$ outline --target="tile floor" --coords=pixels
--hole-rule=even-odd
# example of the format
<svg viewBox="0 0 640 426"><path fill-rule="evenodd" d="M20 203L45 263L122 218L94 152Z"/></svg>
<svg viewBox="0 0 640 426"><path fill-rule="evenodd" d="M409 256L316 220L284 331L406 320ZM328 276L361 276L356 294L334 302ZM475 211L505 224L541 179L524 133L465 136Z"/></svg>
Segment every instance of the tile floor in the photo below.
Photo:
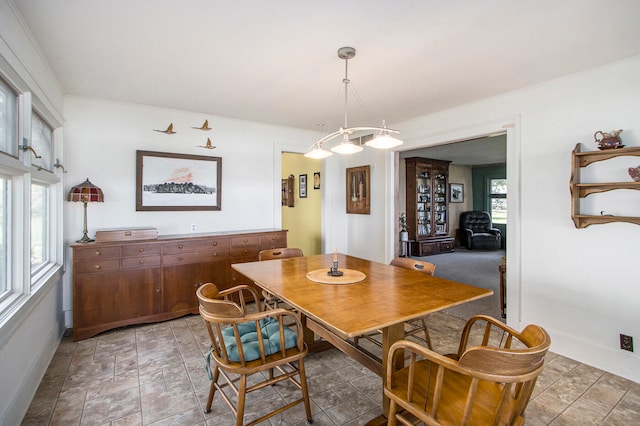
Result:
<svg viewBox="0 0 640 426"><path fill-rule="evenodd" d="M96 337L75 343L68 336L62 340L23 421L22 425L234 425L233 416L219 397L215 399L211 414L202 413L210 383L204 368L204 354L209 347L208 338L200 317L195 315L162 323L132 327L104 333ZM527 410L527 425L621 425L640 424L640 384L613 375L549 352L545 366ZM361 425L381 414L381 379L339 351L333 350L309 355L305 360L315 425ZM442 353L455 352L464 321L440 312L429 316L428 320L434 349ZM269 406L287 397L287 388L278 385L254 393L247 402L247 418L256 418ZM304 408L300 405L272 419L263 425L304 425Z"/></svg>

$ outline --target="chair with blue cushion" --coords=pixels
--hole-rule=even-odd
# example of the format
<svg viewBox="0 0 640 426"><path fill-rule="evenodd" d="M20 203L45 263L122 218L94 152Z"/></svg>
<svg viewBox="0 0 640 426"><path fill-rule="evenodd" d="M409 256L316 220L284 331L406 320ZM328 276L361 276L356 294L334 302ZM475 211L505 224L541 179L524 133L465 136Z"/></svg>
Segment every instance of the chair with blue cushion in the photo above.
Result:
<svg viewBox="0 0 640 426"><path fill-rule="evenodd" d="M296 314L284 309L261 310L260 298L256 290L247 285L240 285L220 292L213 283L207 283L198 288L196 293L199 300L199 312L205 323L212 345L207 365L212 380L205 412L210 413L216 389L236 416L236 425L243 425L247 394L282 381L288 380L301 391L301 397L247 424L257 424L298 404L304 403L307 423L311 423L312 419L303 359L309 351L303 341L301 321ZM258 312L249 314L245 300L253 300ZM248 386L247 378L255 374L260 380ZM237 405L232 404L233 398L237 396ZM225 389L230 389L233 393L229 396ZM268 378L264 375L260 372L268 372ZM280 374L274 375L274 369Z"/></svg>

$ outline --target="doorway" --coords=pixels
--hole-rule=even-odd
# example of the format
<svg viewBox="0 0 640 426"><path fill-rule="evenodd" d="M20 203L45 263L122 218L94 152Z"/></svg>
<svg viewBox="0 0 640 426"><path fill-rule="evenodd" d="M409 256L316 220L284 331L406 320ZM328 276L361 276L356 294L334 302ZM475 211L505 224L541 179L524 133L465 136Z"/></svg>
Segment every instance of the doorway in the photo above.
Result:
<svg viewBox="0 0 640 426"><path fill-rule="evenodd" d="M293 202L281 206L282 212L281 228L287 230L287 246L301 248L305 255L321 254L321 213L322 205L321 188L322 184L321 167L321 160L310 159L299 153L281 152L281 179L294 182L289 195L293 198Z"/></svg>
<svg viewBox="0 0 640 426"><path fill-rule="evenodd" d="M458 230L460 212L471 210L484 210L494 214L501 209L497 217L505 242L507 229L506 218L506 193L507 135L500 134L405 151L399 154L399 182L400 194L397 211L403 212L406 205L403 194L405 190L404 158L417 157L451 161L449 168L449 183L463 190L460 202L450 203L448 207L449 223L449 236L454 237L459 244ZM505 255L504 247L496 252L469 251L458 245L454 252L418 258L436 264L436 276L488 288L494 291L494 296L452 309L448 313L465 319L474 313L484 313L502 320L499 291L501 258ZM500 182L505 186L497 186Z"/></svg>

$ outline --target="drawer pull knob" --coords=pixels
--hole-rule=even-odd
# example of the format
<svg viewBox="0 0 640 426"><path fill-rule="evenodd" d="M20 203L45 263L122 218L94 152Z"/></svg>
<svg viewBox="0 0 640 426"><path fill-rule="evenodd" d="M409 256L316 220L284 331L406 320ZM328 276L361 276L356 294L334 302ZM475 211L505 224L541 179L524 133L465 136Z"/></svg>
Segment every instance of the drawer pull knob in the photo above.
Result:
<svg viewBox="0 0 640 426"><path fill-rule="evenodd" d="M140 260L139 263L140 264L144 264L144 260Z"/></svg>
<svg viewBox="0 0 640 426"><path fill-rule="evenodd" d="M101 254L101 253L98 249L95 254L98 256L102 255Z"/></svg>
<svg viewBox="0 0 640 426"><path fill-rule="evenodd" d="M141 253L144 252L144 248L139 248L139 252Z"/></svg>
<svg viewBox="0 0 640 426"><path fill-rule="evenodd" d="M217 255L217 253L213 253L213 257L216 257Z"/></svg>
<svg viewBox="0 0 640 426"><path fill-rule="evenodd" d="M101 269L101 265L100 264L96 264L95 267L95 269L99 270Z"/></svg>
<svg viewBox="0 0 640 426"><path fill-rule="evenodd" d="M155 291L158 295L161 291L160 289L155 289Z"/></svg>
<svg viewBox="0 0 640 426"><path fill-rule="evenodd" d="M247 243L248 241L248 239L244 239L244 243Z"/></svg>
<svg viewBox="0 0 640 426"><path fill-rule="evenodd" d="M178 260L181 261L184 259L181 255L179 258L178 256Z"/></svg>
<svg viewBox="0 0 640 426"><path fill-rule="evenodd" d="M217 246L219 244L217 242L213 242L213 246Z"/></svg>
<svg viewBox="0 0 640 426"><path fill-rule="evenodd" d="M275 237L273 236L270 238L273 240L275 240Z"/></svg>
<svg viewBox="0 0 640 426"><path fill-rule="evenodd" d="M178 247L180 249L182 249L184 247L183 244L179 244Z"/></svg>

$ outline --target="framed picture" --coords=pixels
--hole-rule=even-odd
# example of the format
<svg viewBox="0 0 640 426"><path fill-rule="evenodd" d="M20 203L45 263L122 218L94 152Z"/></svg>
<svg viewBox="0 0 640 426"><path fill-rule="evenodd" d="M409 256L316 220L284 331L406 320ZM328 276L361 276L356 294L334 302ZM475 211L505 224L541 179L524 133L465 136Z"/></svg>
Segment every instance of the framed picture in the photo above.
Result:
<svg viewBox="0 0 640 426"><path fill-rule="evenodd" d="M449 201L453 203L462 203L464 200L464 184L452 183L449 186L450 199Z"/></svg>
<svg viewBox="0 0 640 426"><path fill-rule="evenodd" d="M302 198L306 198L307 196L307 174L301 174L299 177L299 197Z"/></svg>
<svg viewBox="0 0 640 426"><path fill-rule="evenodd" d="M136 151L136 211L179 211L202 210L221 210L221 167L222 159L218 157L147 151Z"/></svg>
<svg viewBox="0 0 640 426"><path fill-rule="evenodd" d="M320 189L320 172L314 172L314 181L313 189L315 190Z"/></svg>
<svg viewBox="0 0 640 426"><path fill-rule="evenodd" d="M359 214L370 214L370 167L368 164L367 166L363 166L346 169L346 213Z"/></svg>

